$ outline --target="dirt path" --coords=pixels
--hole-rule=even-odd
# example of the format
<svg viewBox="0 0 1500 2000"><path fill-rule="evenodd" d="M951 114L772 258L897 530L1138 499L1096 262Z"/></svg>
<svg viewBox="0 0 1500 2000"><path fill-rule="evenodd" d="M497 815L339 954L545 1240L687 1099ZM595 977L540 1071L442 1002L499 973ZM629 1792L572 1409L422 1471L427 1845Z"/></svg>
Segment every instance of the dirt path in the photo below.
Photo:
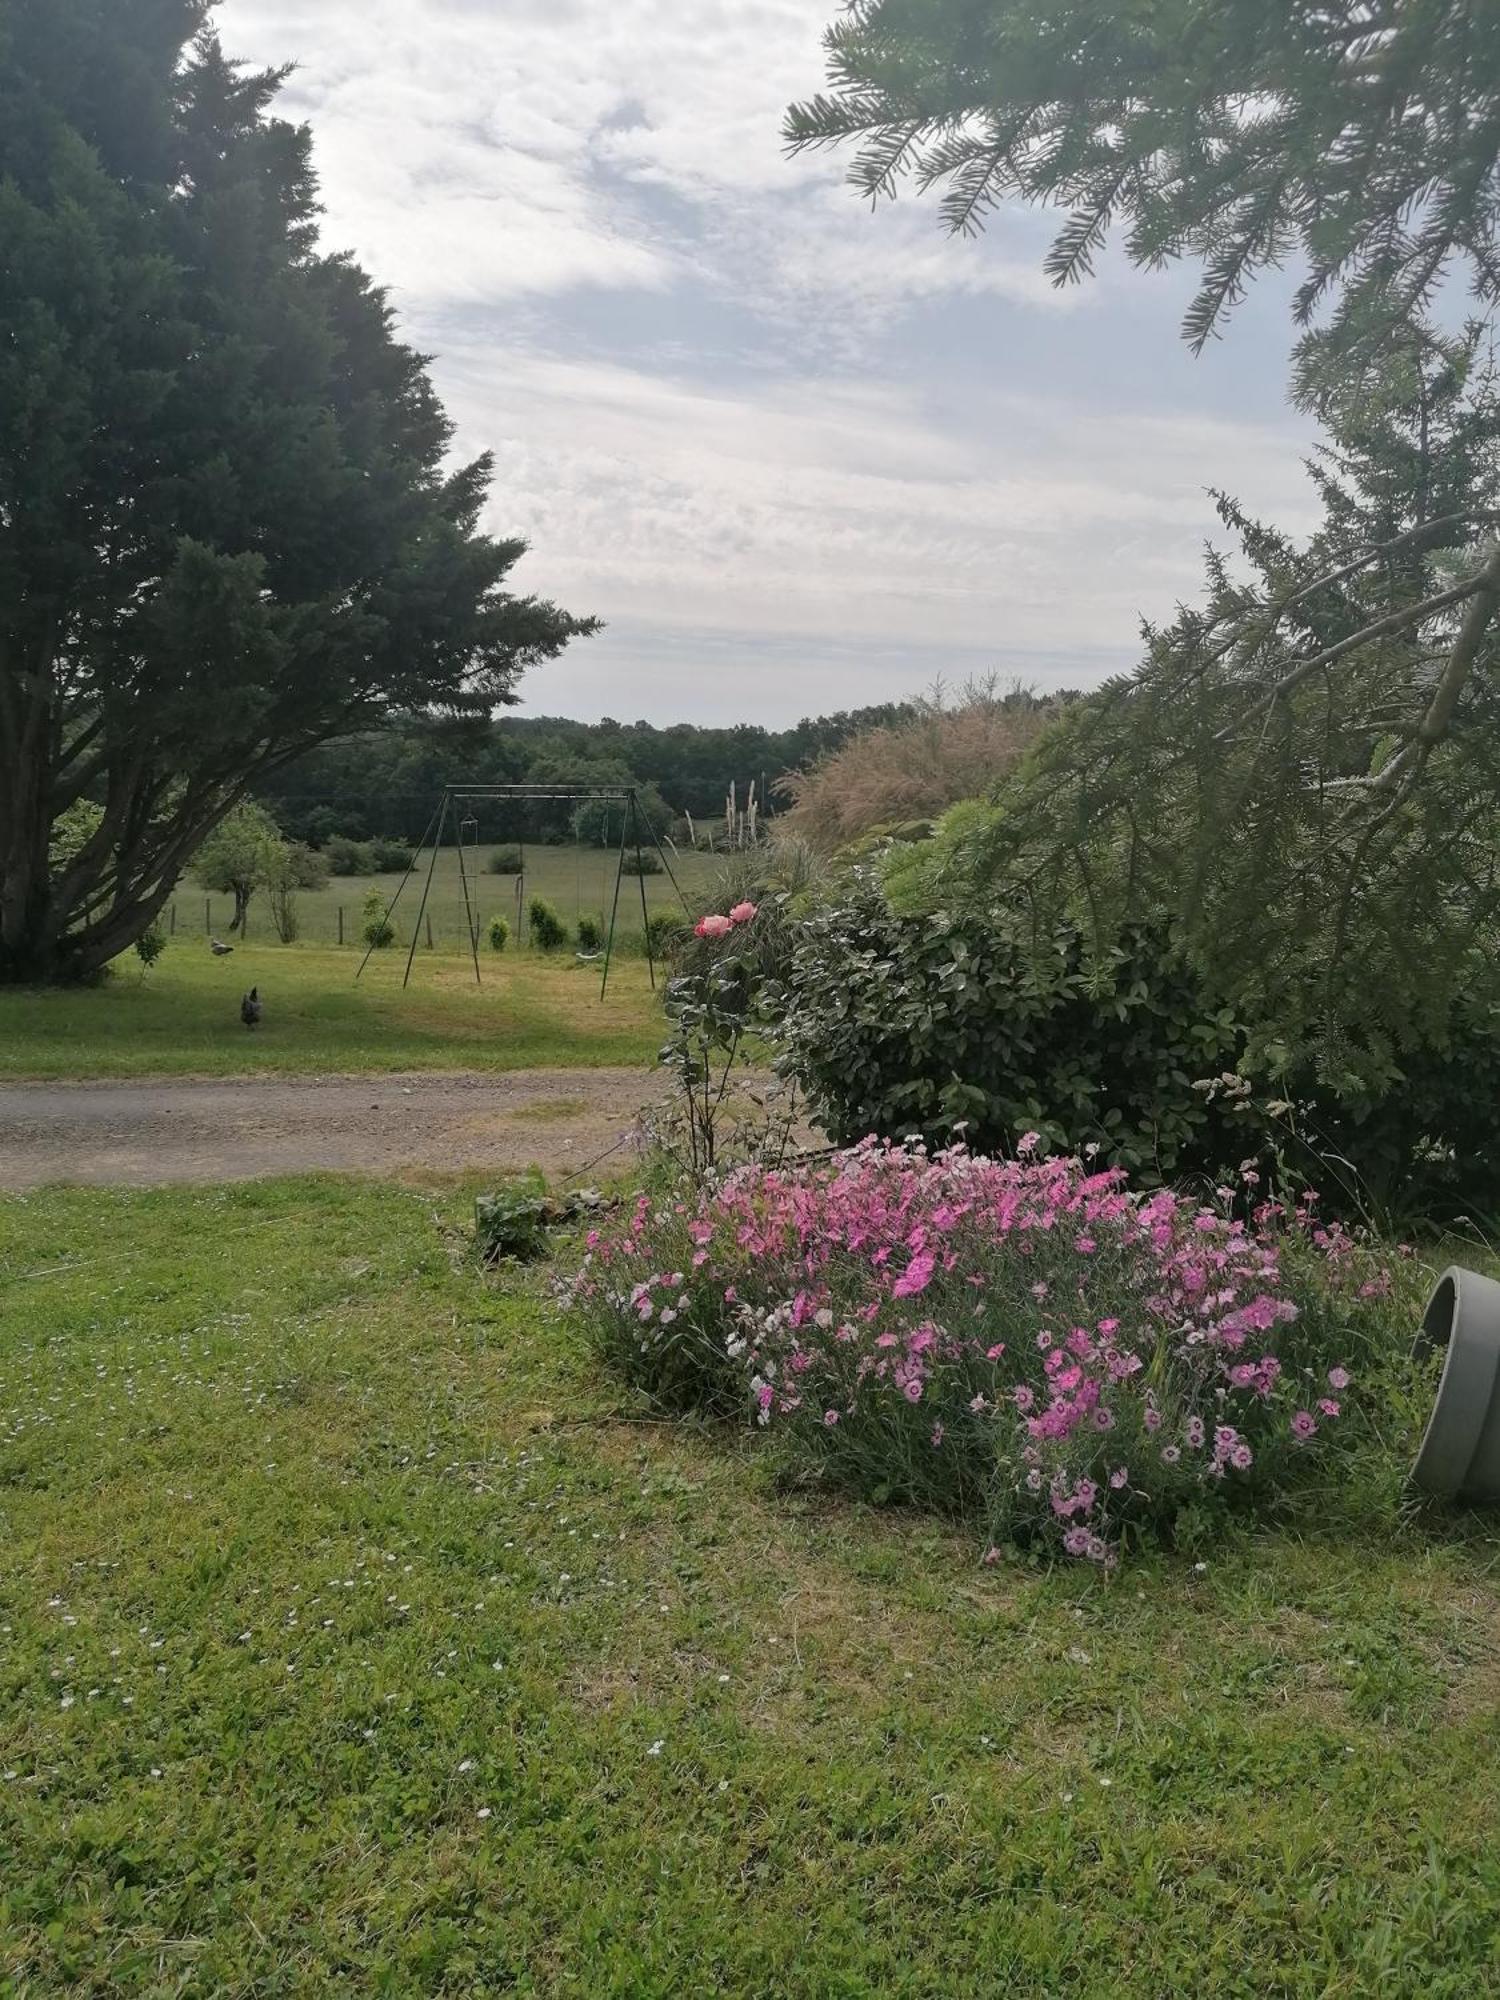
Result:
<svg viewBox="0 0 1500 2000"><path fill-rule="evenodd" d="M124 1185L245 1179L322 1169L393 1175L409 1169L518 1169L534 1163L552 1173L581 1168L630 1132L640 1106L661 1088L661 1078L646 1069L598 1069L325 1077L0 1084L0 1189L17 1190L55 1181Z"/></svg>

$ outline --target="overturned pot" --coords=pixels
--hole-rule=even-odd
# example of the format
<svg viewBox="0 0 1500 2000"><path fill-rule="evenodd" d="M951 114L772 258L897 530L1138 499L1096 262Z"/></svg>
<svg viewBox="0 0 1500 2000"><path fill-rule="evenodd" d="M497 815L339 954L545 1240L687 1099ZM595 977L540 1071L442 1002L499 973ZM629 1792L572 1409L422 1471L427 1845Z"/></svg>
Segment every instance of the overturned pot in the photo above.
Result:
<svg viewBox="0 0 1500 2000"><path fill-rule="evenodd" d="M1482 1503L1500 1503L1500 1282L1458 1266L1450 1266L1439 1278L1424 1314L1417 1350L1446 1346L1446 1355L1431 1417L1413 1469L1414 1483L1433 1496Z"/></svg>

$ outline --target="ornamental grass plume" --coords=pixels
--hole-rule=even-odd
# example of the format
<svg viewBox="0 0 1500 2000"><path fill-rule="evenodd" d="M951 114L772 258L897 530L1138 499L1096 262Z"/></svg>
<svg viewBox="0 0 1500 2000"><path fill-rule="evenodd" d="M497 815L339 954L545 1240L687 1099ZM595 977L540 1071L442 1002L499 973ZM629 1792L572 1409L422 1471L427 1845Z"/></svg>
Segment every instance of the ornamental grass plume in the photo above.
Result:
<svg viewBox="0 0 1500 2000"><path fill-rule="evenodd" d="M792 1171L749 1167L698 1193L639 1194L619 1227L595 1231L566 1301L602 1354L664 1406L740 1416L778 1436L794 1466L865 1497L929 1506L976 1522L987 1548L1040 1542L1074 1558L1109 1563L1129 1538L1280 1492L1305 1478L1338 1442L1349 1397L1378 1338L1372 1306L1391 1280L1343 1230L1319 1226L1310 1200L1292 1212L1267 1202L1247 1221L1169 1190L1132 1192L1123 1174L1075 1158L1037 1158L1033 1135L1014 1161L872 1141Z"/></svg>

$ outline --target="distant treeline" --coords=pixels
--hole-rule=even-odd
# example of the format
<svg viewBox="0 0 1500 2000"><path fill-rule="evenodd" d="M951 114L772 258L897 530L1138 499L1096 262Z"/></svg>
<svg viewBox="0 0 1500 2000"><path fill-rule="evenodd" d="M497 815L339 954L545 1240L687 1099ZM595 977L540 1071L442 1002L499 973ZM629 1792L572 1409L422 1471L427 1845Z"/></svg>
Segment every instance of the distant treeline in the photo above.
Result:
<svg viewBox="0 0 1500 2000"><path fill-rule="evenodd" d="M777 781L835 749L854 733L897 720L911 712L901 703L806 719L781 732L747 724L716 728L603 720L592 725L560 718L507 716L480 726L412 718L324 746L278 774L258 792L288 836L320 845L333 834L419 841L445 784L555 784L560 790L635 785L660 832L689 813L704 831L722 823L727 790L733 781L742 807L751 782L774 809ZM498 801L478 808L480 840L564 840L572 838L574 810L565 800L520 802Z"/></svg>

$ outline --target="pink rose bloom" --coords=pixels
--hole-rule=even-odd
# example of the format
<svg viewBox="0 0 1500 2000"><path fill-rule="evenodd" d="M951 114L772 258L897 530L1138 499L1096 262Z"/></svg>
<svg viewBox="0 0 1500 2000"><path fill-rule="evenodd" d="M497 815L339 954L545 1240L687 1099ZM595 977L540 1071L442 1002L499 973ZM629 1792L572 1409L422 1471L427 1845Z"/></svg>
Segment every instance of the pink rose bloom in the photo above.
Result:
<svg viewBox="0 0 1500 2000"><path fill-rule="evenodd" d="M754 919L758 913L758 906L751 902L744 901L732 908L729 913L729 919L732 925L740 925L748 923Z"/></svg>
<svg viewBox="0 0 1500 2000"><path fill-rule="evenodd" d="M733 927L730 917L719 914L710 914L702 918L695 927L695 934L701 938L711 940L723 939Z"/></svg>

